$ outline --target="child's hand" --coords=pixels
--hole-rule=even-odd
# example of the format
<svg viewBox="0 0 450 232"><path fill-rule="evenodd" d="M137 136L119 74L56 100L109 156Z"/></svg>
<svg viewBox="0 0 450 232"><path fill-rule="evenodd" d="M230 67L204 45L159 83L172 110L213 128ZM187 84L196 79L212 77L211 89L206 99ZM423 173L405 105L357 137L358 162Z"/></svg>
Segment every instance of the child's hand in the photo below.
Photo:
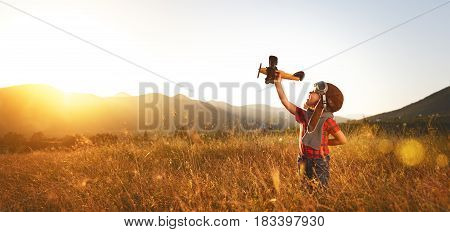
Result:
<svg viewBox="0 0 450 232"><path fill-rule="evenodd" d="M282 78L281 77L281 73L277 71L275 72L275 76L276 74L274 82L276 83L278 83L276 82L281 83Z"/></svg>

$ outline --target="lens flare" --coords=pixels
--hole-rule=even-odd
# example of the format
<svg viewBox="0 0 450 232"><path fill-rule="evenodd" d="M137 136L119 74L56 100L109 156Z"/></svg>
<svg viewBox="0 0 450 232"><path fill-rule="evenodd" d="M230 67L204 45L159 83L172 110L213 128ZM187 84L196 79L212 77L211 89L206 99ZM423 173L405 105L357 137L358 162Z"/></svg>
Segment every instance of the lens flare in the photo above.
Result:
<svg viewBox="0 0 450 232"><path fill-rule="evenodd" d="M409 139L400 143L396 150L396 154L399 160L404 164L408 166L415 166L419 164L424 160L425 156L425 151L423 145L419 142L413 139Z"/></svg>
<svg viewBox="0 0 450 232"><path fill-rule="evenodd" d="M436 158L436 165L441 168L447 167L448 165L448 158L447 156L443 154L439 154Z"/></svg>

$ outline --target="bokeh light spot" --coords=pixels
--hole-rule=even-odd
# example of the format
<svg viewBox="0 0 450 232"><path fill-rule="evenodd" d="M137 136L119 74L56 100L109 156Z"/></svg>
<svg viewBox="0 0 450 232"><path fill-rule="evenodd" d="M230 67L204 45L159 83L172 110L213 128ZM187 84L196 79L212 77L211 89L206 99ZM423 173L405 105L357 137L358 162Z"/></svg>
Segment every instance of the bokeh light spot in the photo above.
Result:
<svg viewBox="0 0 450 232"><path fill-rule="evenodd" d="M388 139L380 139L377 145L377 150L382 154L387 154L393 151L394 149L394 145L392 141Z"/></svg>
<svg viewBox="0 0 450 232"><path fill-rule="evenodd" d="M415 166L419 164L423 161L425 157L425 153L424 148L422 144L416 140L412 139L408 139L400 143L396 150L396 154L399 160L404 164L408 166Z"/></svg>

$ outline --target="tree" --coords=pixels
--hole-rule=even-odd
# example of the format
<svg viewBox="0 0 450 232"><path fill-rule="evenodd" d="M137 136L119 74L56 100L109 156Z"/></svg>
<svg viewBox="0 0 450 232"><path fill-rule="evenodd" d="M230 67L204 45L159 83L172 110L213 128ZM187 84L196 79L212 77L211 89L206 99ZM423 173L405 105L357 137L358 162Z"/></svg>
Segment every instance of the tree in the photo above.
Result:
<svg viewBox="0 0 450 232"><path fill-rule="evenodd" d="M3 144L7 147L9 151L13 152L17 152L21 150L26 146L26 140L24 136L23 135L12 132L9 132L3 136Z"/></svg>
<svg viewBox="0 0 450 232"><path fill-rule="evenodd" d="M45 137L43 133L44 132L35 132L30 138L30 144L33 149L42 148L44 145Z"/></svg>

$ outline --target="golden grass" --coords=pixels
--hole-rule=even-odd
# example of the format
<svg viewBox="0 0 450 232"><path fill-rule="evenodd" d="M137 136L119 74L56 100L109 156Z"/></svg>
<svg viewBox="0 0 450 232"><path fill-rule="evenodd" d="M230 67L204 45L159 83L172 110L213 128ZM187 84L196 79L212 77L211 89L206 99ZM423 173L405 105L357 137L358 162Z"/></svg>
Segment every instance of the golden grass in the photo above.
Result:
<svg viewBox="0 0 450 232"><path fill-rule="evenodd" d="M349 144L332 148L330 185L327 191L319 189L311 192L300 179L297 170L296 158L297 154L296 133L266 134L252 133L221 138L211 138L205 135L196 135L194 140L179 137L155 138L139 142L125 141L115 144L82 147L72 151L33 152L28 154L0 155L0 211L449 211L449 195L448 138L425 136L413 140L386 136L375 136L370 131L358 131L349 136ZM417 153L417 147L423 148L423 154ZM411 151L415 152L413 158L407 156Z"/></svg>

